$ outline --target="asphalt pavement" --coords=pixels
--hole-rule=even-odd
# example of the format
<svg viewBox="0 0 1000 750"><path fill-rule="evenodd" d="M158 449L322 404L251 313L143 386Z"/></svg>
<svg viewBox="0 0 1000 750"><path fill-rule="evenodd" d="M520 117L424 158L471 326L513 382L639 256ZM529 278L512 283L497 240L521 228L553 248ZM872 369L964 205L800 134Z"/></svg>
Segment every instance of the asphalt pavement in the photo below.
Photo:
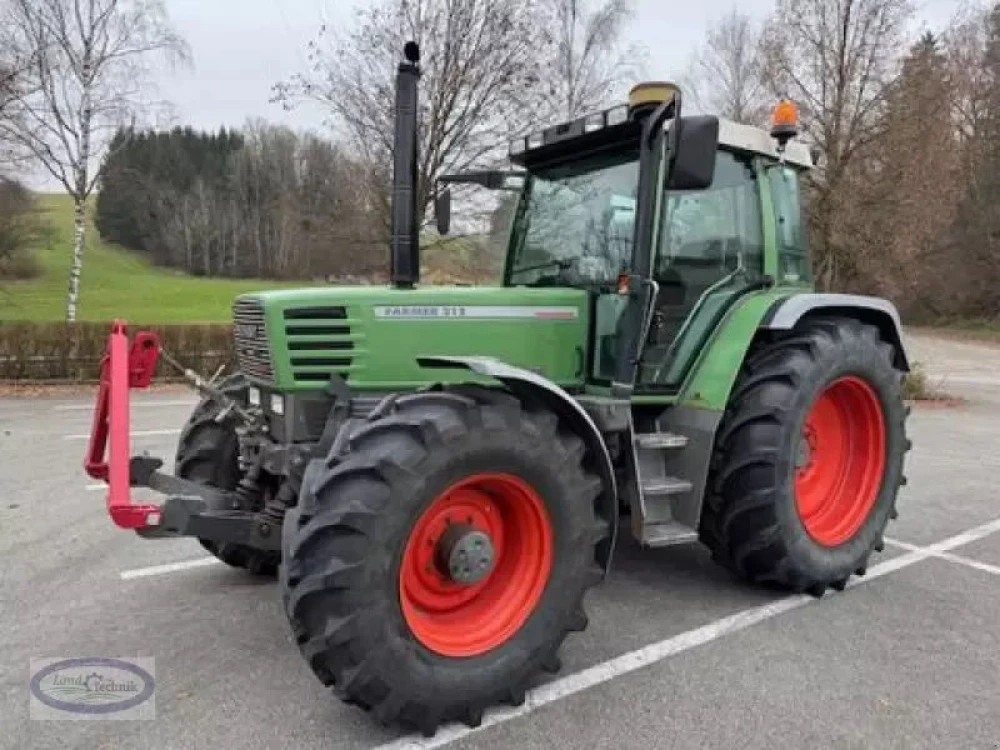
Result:
<svg viewBox="0 0 1000 750"><path fill-rule="evenodd" d="M992 479L1000 468L1000 348L922 338L910 340L912 356L966 403L953 408L915 406L909 425L914 445L887 550L873 559L867 576L824 598L787 597L735 583L697 546L660 550L621 546L611 578L587 597L590 627L565 642L562 673L541 679L523 707L491 710L478 730L446 727L431 741L380 728L363 712L340 703L319 684L300 657L281 612L276 586L216 563L192 540L147 541L114 527L104 511L104 493L81 470L92 408L90 398L0 399L0 728L0 748L308 748L366 750L397 748L693 748L1000 748L1000 505ZM42 721L29 718L30 658L93 656L155 659L155 718L148 721ZM170 461L178 431L194 403L193 396L138 395L133 412L133 452L147 450Z"/></svg>

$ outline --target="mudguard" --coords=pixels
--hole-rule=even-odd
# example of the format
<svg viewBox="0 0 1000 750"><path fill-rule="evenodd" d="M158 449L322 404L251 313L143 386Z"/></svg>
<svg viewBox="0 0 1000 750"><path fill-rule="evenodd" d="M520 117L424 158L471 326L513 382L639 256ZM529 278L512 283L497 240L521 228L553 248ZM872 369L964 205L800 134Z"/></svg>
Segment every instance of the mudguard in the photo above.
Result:
<svg viewBox="0 0 1000 750"><path fill-rule="evenodd" d="M811 293L805 292L792 295L777 301L768 311L761 322L761 328L776 330L790 330L804 317L817 312L849 315L878 326L883 337L894 346L896 353L895 366L908 373L910 367L903 340L900 316L892 302L883 298L870 296L835 293Z"/></svg>
<svg viewBox="0 0 1000 750"><path fill-rule="evenodd" d="M513 366L492 357L474 356L439 356L417 358L418 365L427 368L464 368L483 376L494 378L502 383L515 395L522 392L541 397L558 415L566 420L583 440L589 451L597 458L599 472L604 485L602 496L602 510L606 521L610 524L611 532L607 548L600 551L600 562L606 574L610 567L612 552L616 543L618 531L618 494L611 457L600 431L591 417L575 399L559 386L543 376L528 370Z"/></svg>

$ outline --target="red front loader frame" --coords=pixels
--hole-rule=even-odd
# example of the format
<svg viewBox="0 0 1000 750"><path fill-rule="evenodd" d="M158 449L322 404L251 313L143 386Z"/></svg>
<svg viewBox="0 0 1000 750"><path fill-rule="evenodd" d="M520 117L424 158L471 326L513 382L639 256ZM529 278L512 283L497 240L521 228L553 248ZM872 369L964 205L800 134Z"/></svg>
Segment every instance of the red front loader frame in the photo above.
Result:
<svg viewBox="0 0 1000 750"><path fill-rule="evenodd" d="M131 479L130 475L129 392L132 388L145 389L151 384L160 353L160 340L156 333L144 331L137 333L129 349L126 322L117 320L113 323L100 368L100 382L85 465L86 473L93 478L105 481L109 484L107 499L108 512L115 524L124 529L137 529L158 525L161 517L161 506L150 504L133 504L130 493ZM106 449L110 436L110 452Z"/></svg>

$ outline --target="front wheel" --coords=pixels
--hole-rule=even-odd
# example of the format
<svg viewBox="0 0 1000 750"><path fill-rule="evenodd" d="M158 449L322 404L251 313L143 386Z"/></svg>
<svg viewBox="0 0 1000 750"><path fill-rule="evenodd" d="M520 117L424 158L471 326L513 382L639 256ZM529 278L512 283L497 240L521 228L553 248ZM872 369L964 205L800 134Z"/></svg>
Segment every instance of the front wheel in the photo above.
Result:
<svg viewBox="0 0 1000 750"><path fill-rule="evenodd" d="M713 462L712 493L706 500L700 535L718 561L747 581L820 594L829 586L842 588L852 573L863 573L872 552L882 548L884 529L895 512L896 497L903 480L904 456L910 445L905 432L906 411L901 392L902 373L893 367L893 347L881 339L877 329L852 319L833 318L810 321L790 336L756 350L741 374L719 430Z"/></svg>
<svg viewBox="0 0 1000 750"><path fill-rule="evenodd" d="M584 591L602 578L594 550L609 531L594 511L602 480L586 467L584 446L579 437L565 430L552 412L528 406L509 394L477 388L451 388L403 396L370 420L345 427L326 460L315 460L307 472L299 505L286 515L280 578L285 609L303 655L319 679L345 701L372 712L377 721L417 727L430 736L442 722L457 720L475 727L486 708L495 703L521 704L528 680L539 670L558 670L558 649L569 631L583 630L587 622L583 609Z"/></svg>
<svg viewBox="0 0 1000 750"><path fill-rule="evenodd" d="M211 399L202 399L189 418L179 439L175 461L175 473L179 477L224 490L235 490L242 476L239 464L239 443L234 417L229 417L220 422L215 421L221 408ZM279 555L273 551L259 550L240 544L198 539L203 548L231 567L248 569L252 574L266 577L276 576ZM223 381L220 387L229 397L246 406L248 384L241 374L236 374Z"/></svg>

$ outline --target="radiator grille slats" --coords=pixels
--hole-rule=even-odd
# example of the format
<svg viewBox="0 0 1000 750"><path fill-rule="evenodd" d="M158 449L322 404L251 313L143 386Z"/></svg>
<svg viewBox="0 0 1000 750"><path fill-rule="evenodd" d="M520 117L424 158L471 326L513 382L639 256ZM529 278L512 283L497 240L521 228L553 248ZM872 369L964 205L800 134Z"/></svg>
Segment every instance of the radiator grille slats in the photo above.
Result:
<svg viewBox="0 0 1000 750"><path fill-rule="evenodd" d="M269 349L263 304L256 299L238 299L233 305L234 341L239 369L249 376L273 383L274 375L271 353Z"/></svg>

